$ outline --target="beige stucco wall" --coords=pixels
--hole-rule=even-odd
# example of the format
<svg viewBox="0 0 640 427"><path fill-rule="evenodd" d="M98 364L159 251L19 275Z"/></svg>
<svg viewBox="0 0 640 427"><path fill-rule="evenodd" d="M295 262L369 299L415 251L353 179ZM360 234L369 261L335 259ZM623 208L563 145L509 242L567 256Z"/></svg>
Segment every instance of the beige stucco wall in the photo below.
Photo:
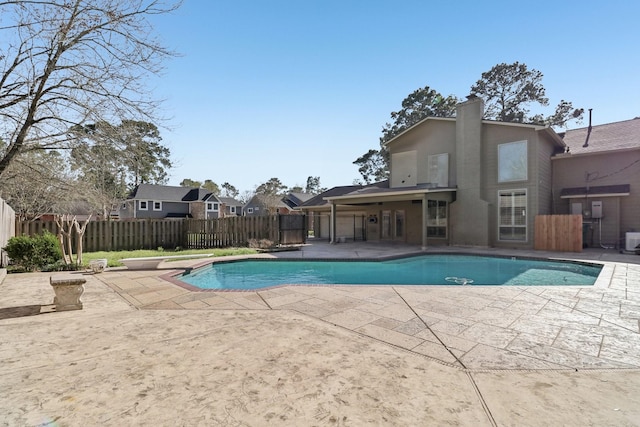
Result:
<svg viewBox="0 0 640 427"><path fill-rule="evenodd" d="M535 216L539 214L548 214L550 209L551 153L553 152L553 145L551 141L543 137L532 128L516 126L507 126L499 124L484 124L483 129L483 142L482 153L483 163L482 190L482 198L489 203L489 215L490 245L497 247L533 247L534 229ZM498 202L498 192L505 190L520 190L525 189L527 193L527 241L499 241L498 218L499 211ZM518 141L527 141L527 179L520 181L498 182L498 145Z"/></svg>
<svg viewBox="0 0 640 427"><path fill-rule="evenodd" d="M456 150L455 161L457 173L456 179L457 183L456 201L451 205L451 220L450 225L451 243L457 245L490 246L490 234L489 203L484 198L482 190L483 176L486 172L485 167L485 156L483 152L482 118L483 112L483 104L481 99L477 98L458 104L456 112Z"/></svg>
<svg viewBox="0 0 640 427"><path fill-rule="evenodd" d="M570 214L570 202L579 202L583 204L584 210L591 210L591 201L602 201L603 217L601 221L585 218L585 222L592 222L594 238L593 243L597 245L601 243L607 246L619 243L623 240L627 231L640 232L640 175L640 149L636 150L587 155L562 155L553 159L553 207L556 214ZM600 197L594 197L575 199L560 199L560 193L563 188L616 185L621 184L630 184L630 196ZM600 236L600 222L602 226L601 239Z"/></svg>
<svg viewBox="0 0 640 427"><path fill-rule="evenodd" d="M427 162L430 155L449 153L449 186L456 186L455 151L455 120L428 119L420 126L413 128L387 146L391 153L414 152L417 171L416 184L423 184L428 182L428 173ZM392 162L390 185L391 188L403 187L408 185L401 182L413 171L395 167Z"/></svg>

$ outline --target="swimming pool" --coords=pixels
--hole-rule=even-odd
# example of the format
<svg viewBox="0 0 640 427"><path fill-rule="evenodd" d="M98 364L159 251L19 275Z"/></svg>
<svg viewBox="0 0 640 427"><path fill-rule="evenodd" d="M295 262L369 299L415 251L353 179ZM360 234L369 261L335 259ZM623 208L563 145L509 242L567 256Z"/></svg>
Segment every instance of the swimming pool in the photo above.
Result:
<svg viewBox="0 0 640 427"><path fill-rule="evenodd" d="M377 285L523 285L531 286L550 285L593 285L602 269L602 265L564 261L538 260L510 257L494 257L469 255L431 254L383 261L324 260L258 259L213 263L208 266L188 272L176 278L188 284L201 289L226 290L251 290L290 284L344 284Z"/></svg>

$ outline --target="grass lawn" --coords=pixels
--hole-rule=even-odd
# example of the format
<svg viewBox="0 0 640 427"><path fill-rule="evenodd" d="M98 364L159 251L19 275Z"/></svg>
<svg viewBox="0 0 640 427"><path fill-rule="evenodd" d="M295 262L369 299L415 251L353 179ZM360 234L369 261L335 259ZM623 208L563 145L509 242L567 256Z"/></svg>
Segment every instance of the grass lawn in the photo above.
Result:
<svg viewBox="0 0 640 427"><path fill-rule="evenodd" d="M123 266L119 259L131 258L165 256L184 255L191 255L202 254L204 258L207 254L214 254L215 257L233 255L254 254L258 251L248 248L226 248L224 249L200 249L175 251L167 250L144 250L122 251L114 251L108 252L104 251L96 252L87 252L83 253L83 264L88 265L90 261L97 259L107 259L109 267Z"/></svg>

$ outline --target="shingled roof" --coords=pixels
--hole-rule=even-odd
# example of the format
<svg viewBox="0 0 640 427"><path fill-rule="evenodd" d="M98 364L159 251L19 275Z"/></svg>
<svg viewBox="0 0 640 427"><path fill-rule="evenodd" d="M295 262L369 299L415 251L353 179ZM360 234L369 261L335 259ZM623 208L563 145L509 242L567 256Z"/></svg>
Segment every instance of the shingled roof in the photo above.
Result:
<svg viewBox="0 0 640 427"><path fill-rule="evenodd" d="M154 200L163 201L182 201L186 202L191 201L206 200L211 193L210 191L200 188L195 188L176 186L169 186L149 184L141 184L137 186L129 197L129 199Z"/></svg>
<svg viewBox="0 0 640 427"><path fill-rule="evenodd" d="M580 128L566 131L562 136L565 143L569 148L571 154L583 154L607 151L612 151L630 149L640 149L640 117L634 119L594 126L589 134L588 127ZM587 147L584 146L589 135Z"/></svg>

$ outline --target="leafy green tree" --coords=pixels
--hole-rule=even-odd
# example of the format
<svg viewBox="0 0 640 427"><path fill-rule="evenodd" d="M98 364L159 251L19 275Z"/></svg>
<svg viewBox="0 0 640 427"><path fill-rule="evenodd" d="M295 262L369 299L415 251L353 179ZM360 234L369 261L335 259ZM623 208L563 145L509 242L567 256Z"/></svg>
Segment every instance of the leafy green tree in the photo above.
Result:
<svg viewBox="0 0 640 427"><path fill-rule="evenodd" d="M138 121L126 120L117 126L105 122L73 127L69 133L75 141L71 154L77 169L81 170L85 177L101 178L121 181L130 189L142 183L161 184L166 183L168 171L172 166L170 158L170 150L162 144L158 128L154 124Z"/></svg>
<svg viewBox="0 0 640 427"><path fill-rule="evenodd" d="M151 23L152 17L171 12L179 6L180 2L168 0L49 0L45 1L0 1L0 41L0 137L5 139L7 146L0 153L0 177L21 153L36 149L68 149L74 146L75 140L69 138L69 127L94 122L135 119L140 123L156 121L158 102L153 100L147 87L148 76L161 72L163 60L173 54L157 42ZM161 181L164 177L142 167L146 164L144 149L161 149L148 144L138 149L131 150L139 167L132 167L136 172L136 182ZM134 126L131 132L146 140L154 130L147 126ZM165 153L156 151L154 155L164 157ZM137 132L146 128L141 135Z"/></svg>
<svg viewBox="0 0 640 427"><path fill-rule="evenodd" d="M383 135L380 139L381 146L382 145L410 127L428 117L451 117L455 115L456 106L458 99L452 95L445 97L433 89L426 86L416 90L407 96L402 102L402 109L391 114L392 123L386 123L382 130Z"/></svg>
<svg viewBox="0 0 640 427"><path fill-rule="evenodd" d="M132 188L142 183L161 184L166 183L167 171L171 166L170 153L169 149L162 145L158 129L154 124L143 122L126 120L117 126L104 122L73 127L68 134L75 142L70 154L72 167L85 189L91 194L91 198L107 218L112 205L123 199Z"/></svg>
<svg viewBox="0 0 640 427"><path fill-rule="evenodd" d="M380 150L371 149L353 162L355 164L359 166L358 170L362 177L362 179L365 184L369 184L387 179L389 175L389 161L388 152L383 146Z"/></svg>
<svg viewBox="0 0 640 427"><path fill-rule="evenodd" d="M304 190L302 186L298 184L294 186L289 188L288 191L288 192L295 193L304 193Z"/></svg>
<svg viewBox="0 0 640 427"><path fill-rule="evenodd" d="M407 96L402 102L402 109L391 113L392 123L386 123L382 130L382 135L380 139L380 150L371 149L353 162L358 167L364 183L370 183L387 179L389 174L389 158L385 143L412 126L428 117L451 117L455 115L455 110L458 99L452 95L445 97L430 87L426 86L416 90Z"/></svg>
<svg viewBox="0 0 640 427"><path fill-rule="evenodd" d="M156 125L141 121L125 120L118 128L119 146L123 148L121 151L130 183L134 186L145 183L154 184L165 184L168 177L168 171L172 166L170 150L161 143L162 139Z"/></svg>
<svg viewBox="0 0 640 427"><path fill-rule="evenodd" d="M316 195L321 193L327 190L326 188L322 188L320 184L320 177L309 176L307 179L306 187L304 192L310 194Z"/></svg>
<svg viewBox="0 0 640 427"><path fill-rule="evenodd" d="M216 183L211 180L208 179L203 183L202 188L212 192L215 196L220 194L220 188L217 183Z"/></svg>
<svg viewBox="0 0 640 427"><path fill-rule="evenodd" d="M471 93L484 99L485 105L485 118L508 122L531 123L537 123L555 127L565 126L569 120L581 120L584 110L573 108L572 103L562 100L557 106L554 114L546 117L540 114L531 117L529 107L533 103L545 107L549 105L549 100L546 96L546 92L542 82L543 75L540 71L528 68L527 65L516 61L511 64L501 63L496 65L486 72L482 73L481 78L471 88Z"/></svg>
<svg viewBox="0 0 640 427"><path fill-rule="evenodd" d="M199 188L203 186L202 182L186 178L181 181L179 185L183 187L195 188Z"/></svg>
<svg viewBox="0 0 640 427"><path fill-rule="evenodd" d="M238 189L229 183L225 181L222 185L222 196L227 197L236 198L238 197L240 193Z"/></svg>
<svg viewBox="0 0 640 427"><path fill-rule="evenodd" d="M266 182L258 186L255 191L256 194L273 195L281 195L285 194L287 190L287 186L282 183L279 179L274 177L270 179Z"/></svg>

